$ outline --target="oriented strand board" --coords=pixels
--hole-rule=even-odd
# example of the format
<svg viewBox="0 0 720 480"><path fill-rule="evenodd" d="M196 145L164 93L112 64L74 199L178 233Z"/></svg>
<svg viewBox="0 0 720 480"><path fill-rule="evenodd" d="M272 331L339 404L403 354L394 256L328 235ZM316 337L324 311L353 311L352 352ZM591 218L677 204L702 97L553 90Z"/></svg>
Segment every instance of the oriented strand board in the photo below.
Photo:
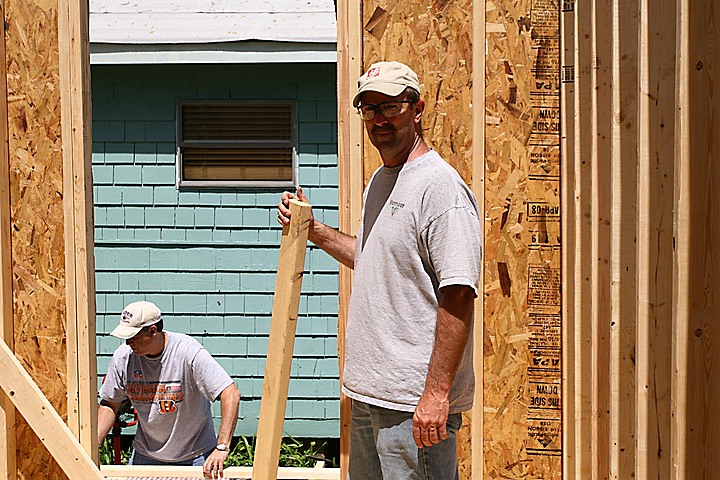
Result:
<svg viewBox="0 0 720 480"><path fill-rule="evenodd" d="M395 0L363 1L363 49L362 62L364 71L374 62L397 60L407 64L418 74L426 106L422 127L426 142L454 167L473 190L478 191L480 179L474 178L473 119L473 2L469 0L432 2L427 0L415 2L399 2ZM472 478L471 413L464 414L463 427L458 435L458 453L461 478ZM365 136L363 170L364 186L381 162L378 152Z"/></svg>
<svg viewBox="0 0 720 480"><path fill-rule="evenodd" d="M12 223L13 286L15 331L15 350L23 365L62 417L66 415L65 274L62 158L61 154L60 97L57 36L57 5L55 0L5 0L5 10L8 87L11 219ZM65 475L25 422L18 418L17 445L23 445L22 453L17 458L18 471L28 478L63 479Z"/></svg>
<svg viewBox="0 0 720 480"><path fill-rule="evenodd" d="M472 6L471 0L431 2L427 0L412 2L400 2L396 0L369 1L363 2L363 66L365 71L373 62L397 60L407 64L418 74L426 107L423 119L423 130L426 141L449 163L456 169L467 183L472 185ZM364 169L365 184L373 172L381 163L379 155L366 137Z"/></svg>
<svg viewBox="0 0 720 480"><path fill-rule="evenodd" d="M559 5L556 0L508 0L487 2L485 198L486 218L485 284L484 457L484 478L562 478L562 339L560 254L560 126Z"/></svg>

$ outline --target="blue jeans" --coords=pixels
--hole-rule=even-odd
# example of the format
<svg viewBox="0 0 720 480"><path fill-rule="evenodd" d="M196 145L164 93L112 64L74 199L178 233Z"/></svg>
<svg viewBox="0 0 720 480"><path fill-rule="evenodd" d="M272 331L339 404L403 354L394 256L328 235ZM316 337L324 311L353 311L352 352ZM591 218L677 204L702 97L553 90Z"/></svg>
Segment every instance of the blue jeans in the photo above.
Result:
<svg viewBox="0 0 720 480"><path fill-rule="evenodd" d="M133 449L129 462L129 465L161 465L184 466L203 466L206 459L213 451L213 449L197 457L179 462L166 462L147 457L139 454Z"/></svg>
<svg viewBox="0 0 720 480"><path fill-rule="evenodd" d="M349 480L452 480L458 478L458 470L456 446L457 442L456 435L462 424L462 417L459 413L450 415L447 422L448 439L431 447L417 448L413 438L413 413L397 411L374 406L354 400L352 404L352 418L349 463Z"/></svg>

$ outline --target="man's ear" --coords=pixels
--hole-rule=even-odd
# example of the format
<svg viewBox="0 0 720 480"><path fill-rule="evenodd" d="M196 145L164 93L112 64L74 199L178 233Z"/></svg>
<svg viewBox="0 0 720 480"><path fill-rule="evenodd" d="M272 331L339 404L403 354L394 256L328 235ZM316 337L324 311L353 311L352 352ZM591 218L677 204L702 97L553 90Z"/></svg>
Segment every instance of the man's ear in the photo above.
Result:
<svg viewBox="0 0 720 480"><path fill-rule="evenodd" d="M419 99L415 104L413 113L415 122L418 123L421 119L425 107L425 103L423 99Z"/></svg>

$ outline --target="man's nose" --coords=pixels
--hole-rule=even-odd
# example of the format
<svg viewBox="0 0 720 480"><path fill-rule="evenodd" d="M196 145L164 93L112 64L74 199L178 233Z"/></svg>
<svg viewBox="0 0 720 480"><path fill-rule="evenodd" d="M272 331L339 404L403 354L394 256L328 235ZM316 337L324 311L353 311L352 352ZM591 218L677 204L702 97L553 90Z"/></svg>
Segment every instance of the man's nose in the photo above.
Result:
<svg viewBox="0 0 720 480"><path fill-rule="evenodd" d="M373 121L375 125L382 125L388 123L388 119L378 110L375 114Z"/></svg>

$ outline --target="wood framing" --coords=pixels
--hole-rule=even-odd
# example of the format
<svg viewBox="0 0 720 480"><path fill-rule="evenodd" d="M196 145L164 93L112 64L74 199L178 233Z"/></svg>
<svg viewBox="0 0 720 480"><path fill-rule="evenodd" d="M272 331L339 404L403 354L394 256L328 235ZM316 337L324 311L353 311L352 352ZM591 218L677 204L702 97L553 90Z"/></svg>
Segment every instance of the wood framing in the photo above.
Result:
<svg viewBox="0 0 720 480"><path fill-rule="evenodd" d="M59 66L64 75L60 76L63 176L65 234L66 316L68 424L85 449L97 463L98 457L97 430L97 414L93 406L97 400L97 370L96 353L93 211L91 151L91 127L92 123L90 94L89 23L88 2L80 0L58 0Z"/></svg>
<svg viewBox="0 0 720 480"><path fill-rule="evenodd" d="M276 478L281 445L290 374L306 251L308 231L312 209L310 205L293 199L290 202L291 222L283 227L271 322L268 350L258 426L258 432L252 476L253 480L270 480Z"/></svg>
<svg viewBox="0 0 720 480"><path fill-rule="evenodd" d="M480 217L484 222L485 214L484 192L485 188L485 94L485 51L475 45L485 45L486 29L485 4L474 0L472 14L472 43L473 47L472 60L472 112L473 116L472 169L473 182L471 186L480 208ZM464 470L464 478L481 478L484 461L483 441L484 421L484 387L484 352L483 348L484 330L484 292L481 287L475 303L474 318L474 335L473 356L476 385L472 412L468 418L470 425L469 454L459 455L459 462L470 463ZM484 278L484 262L481 262L480 278ZM468 450L467 444L459 446ZM485 248L483 243L483 254Z"/></svg>
<svg viewBox="0 0 720 480"><path fill-rule="evenodd" d="M363 150L363 126L351 103L357 87L357 79L362 73L362 43L361 24L362 16L360 3L350 0L340 0L336 2L338 14L338 38L337 42L338 56L337 74L338 82L338 179L339 231L355 236L360 226L363 184L362 166ZM345 341L348 308L353 275L351 269L341 264L339 268L339 282L338 341L338 356L341 383L344 367ZM340 391L340 466L342 478L347 478L350 443L351 400Z"/></svg>
<svg viewBox="0 0 720 480"><path fill-rule="evenodd" d="M574 48L564 48L563 68L572 74L563 90L563 112L565 143L563 174L567 183L563 193L575 203L574 217L563 225L563 237L574 249L563 258L563 277L573 279L562 286L573 294L564 309L569 365L565 385L572 386L565 398L565 423L572 438L567 440L564 467L566 478L710 478L720 467L716 414L710 404L719 391L714 380L720 346L706 335L717 315L720 287L711 258L720 248L720 209L710 193L720 185L719 151L720 109L715 99L720 83L718 76L710 74L717 66L720 39L710 33L720 28L719 1L681 0L658 4L643 0L617 0L610 2L566 2L564 35L574 40Z"/></svg>
<svg viewBox="0 0 720 480"><path fill-rule="evenodd" d="M106 480L118 480L128 478L138 479L143 478L202 478L202 467L133 466L123 466L107 465L100 468ZM271 478L281 480L339 480L347 477L340 477L340 468L304 468L280 467L277 472L277 476ZM224 478L233 479L241 479L250 478L253 474L253 467L229 467L224 469Z"/></svg>
<svg viewBox="0 0 720 480"><path fill-rule="evenodd" d="M82 448L73 434L8 347L0 341L0 386L9 397L47 449L57 461L64 472L71 479L80 479L87 480L104 478L97 466L89 455Z"/></svg>

